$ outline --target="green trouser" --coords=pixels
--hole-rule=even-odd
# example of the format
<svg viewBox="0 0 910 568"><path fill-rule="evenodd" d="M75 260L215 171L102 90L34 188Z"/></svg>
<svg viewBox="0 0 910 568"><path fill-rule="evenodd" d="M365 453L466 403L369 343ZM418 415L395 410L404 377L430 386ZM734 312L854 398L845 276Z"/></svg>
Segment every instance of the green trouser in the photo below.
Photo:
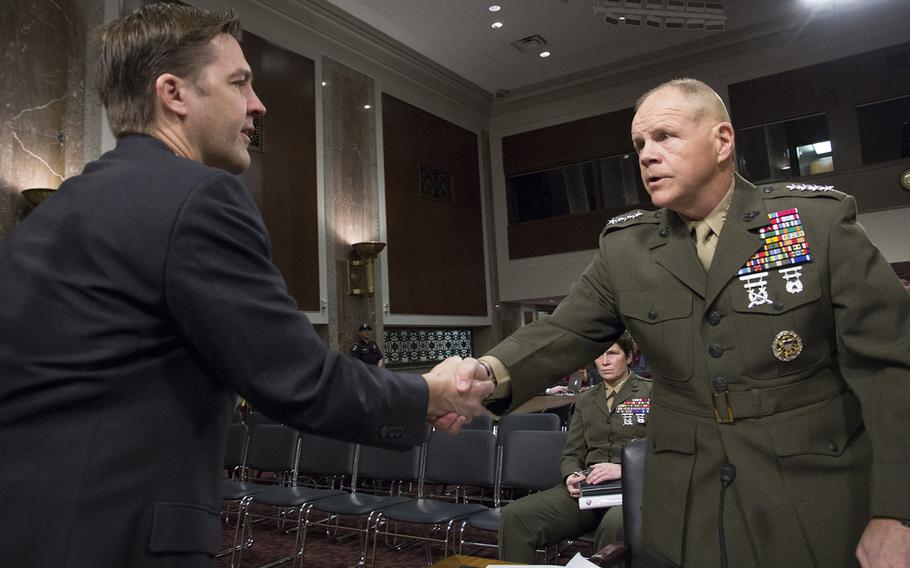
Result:
<svg viewBox="0 0 910 568"><path fill-rule="evenodd" d="M551 544L555 544L567 539L573 539L595 528L595 550L599 550L611 542L623 539L622 506L605 509L578 509L578 499L570 496L566 487L561 485L544 491L524 497L508 505L503 509L499 532L499 559L512 562L532 564L537 562L536 549Z"/></svg>

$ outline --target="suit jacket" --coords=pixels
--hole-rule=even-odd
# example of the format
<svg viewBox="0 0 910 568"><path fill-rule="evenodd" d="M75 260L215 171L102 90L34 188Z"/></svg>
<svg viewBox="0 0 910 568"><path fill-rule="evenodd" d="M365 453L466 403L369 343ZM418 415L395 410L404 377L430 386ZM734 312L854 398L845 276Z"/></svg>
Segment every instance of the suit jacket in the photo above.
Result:
<svg viewBox="0 0 910 568"><path fill-rule="evenodd" d="M560 468L563 479L572 473L598 463L620 463L621 450L629 441L647 436L646 428L650 402L651 382L632 374L614 398L612 410L608 409L604 391L606 386L602 382L578 396L569 429L568 437L561 460Z"/></svg>
<svg viewBox="0 0 910 568"><path fill-rule="evenodd" d="M235 392L274 419L299 429L359 442L412 445L423 440L428 390L421 377L394 374L328 350L288 294L281 276L269 259L269 237L251 197L234 175L178 157L154 137L130 136L71 179L0 242L0 453L6 462L0 470L0 560L2 566L57 567L208 566L219 545L222 463Z"/></svg>
<svg viewBox="0 0 910 568"><path fill-rule="evenodd" d="M672 211L635 212L612 219L601 235L599 251L569 295L551 317L525 327L491 351L511 372L510 391L500 403L515 407L549 381L601 353L627 327L648 357L653 383L643 510L645 543L676 564L705 567L718 565L717 511L721 467L729 461L737 466L737 477L727 494L725 522L730 566L854 566L854 549L870 516L906 517L910 511L910 370L910 300L890 267L856 222L854 199L827 187L795 185L758 189L737 176L734 194L709 272L703 270L683 221ZM769 268L761 278L737 273L764 249L758 231L772 223L768 215L797 208L811 255L796 278L786 267Z"/></svg>

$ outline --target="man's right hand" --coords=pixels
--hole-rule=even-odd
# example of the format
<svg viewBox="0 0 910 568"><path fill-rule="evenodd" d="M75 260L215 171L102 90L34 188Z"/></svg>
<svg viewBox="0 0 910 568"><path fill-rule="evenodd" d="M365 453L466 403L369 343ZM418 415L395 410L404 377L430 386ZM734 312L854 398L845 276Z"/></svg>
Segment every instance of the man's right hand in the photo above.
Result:
<svg viewBox="0 0 910 568"><path fill-rule="evenodd" d="M569 493L572 497L579 498L581 494L580 483L586 479L586 477L583 473L577 472L578 473L573 473L568 476L565 481L566 486Z"/></svg>
<svg viewBox="0 0 910 568"><path fill-rule="evenodd" d="M482 413L486 412L480 403L493 392L494 384L487 376L485 369L473 358L463 359L459 357L450 357L435 367L422 377L427 381L430 391L427 413L427 421L432 423L439 429L457 433L465 423Z"/></svg>

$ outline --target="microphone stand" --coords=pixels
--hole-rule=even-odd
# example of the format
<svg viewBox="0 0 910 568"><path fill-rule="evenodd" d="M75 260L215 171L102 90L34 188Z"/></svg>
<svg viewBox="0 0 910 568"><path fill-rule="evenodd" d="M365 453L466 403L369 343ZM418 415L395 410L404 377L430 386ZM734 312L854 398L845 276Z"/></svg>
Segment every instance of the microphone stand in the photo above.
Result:
<svg viewBox="0 0 910 568"><path fill-rule="evenodd" d="M727 553L725 540L724 521L724 498L726 490L733 482L736 476L736 469L735 465L731 463L726 463L721 470L721 485L718 514L717 523L718 521L718 530L721 559L721 568L727 568Z"/></svg>

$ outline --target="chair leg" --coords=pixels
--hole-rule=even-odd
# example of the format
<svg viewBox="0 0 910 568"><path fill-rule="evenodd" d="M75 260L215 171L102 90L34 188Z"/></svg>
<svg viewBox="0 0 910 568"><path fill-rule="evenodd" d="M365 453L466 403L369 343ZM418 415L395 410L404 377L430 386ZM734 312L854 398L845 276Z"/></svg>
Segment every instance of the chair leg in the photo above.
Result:
<svg viewBox="0 0 910 568"><path fill-rule="evenodd" d="M253 541L252 533L252 529L249 523L248 509L252 502L253 497L248 495L241 499L238 506L237 524L235 528L233 544L231 554L231 568L239 568L242 561L242 550L252 545ZM238 542L242 537L242 542Z"/></svg>

